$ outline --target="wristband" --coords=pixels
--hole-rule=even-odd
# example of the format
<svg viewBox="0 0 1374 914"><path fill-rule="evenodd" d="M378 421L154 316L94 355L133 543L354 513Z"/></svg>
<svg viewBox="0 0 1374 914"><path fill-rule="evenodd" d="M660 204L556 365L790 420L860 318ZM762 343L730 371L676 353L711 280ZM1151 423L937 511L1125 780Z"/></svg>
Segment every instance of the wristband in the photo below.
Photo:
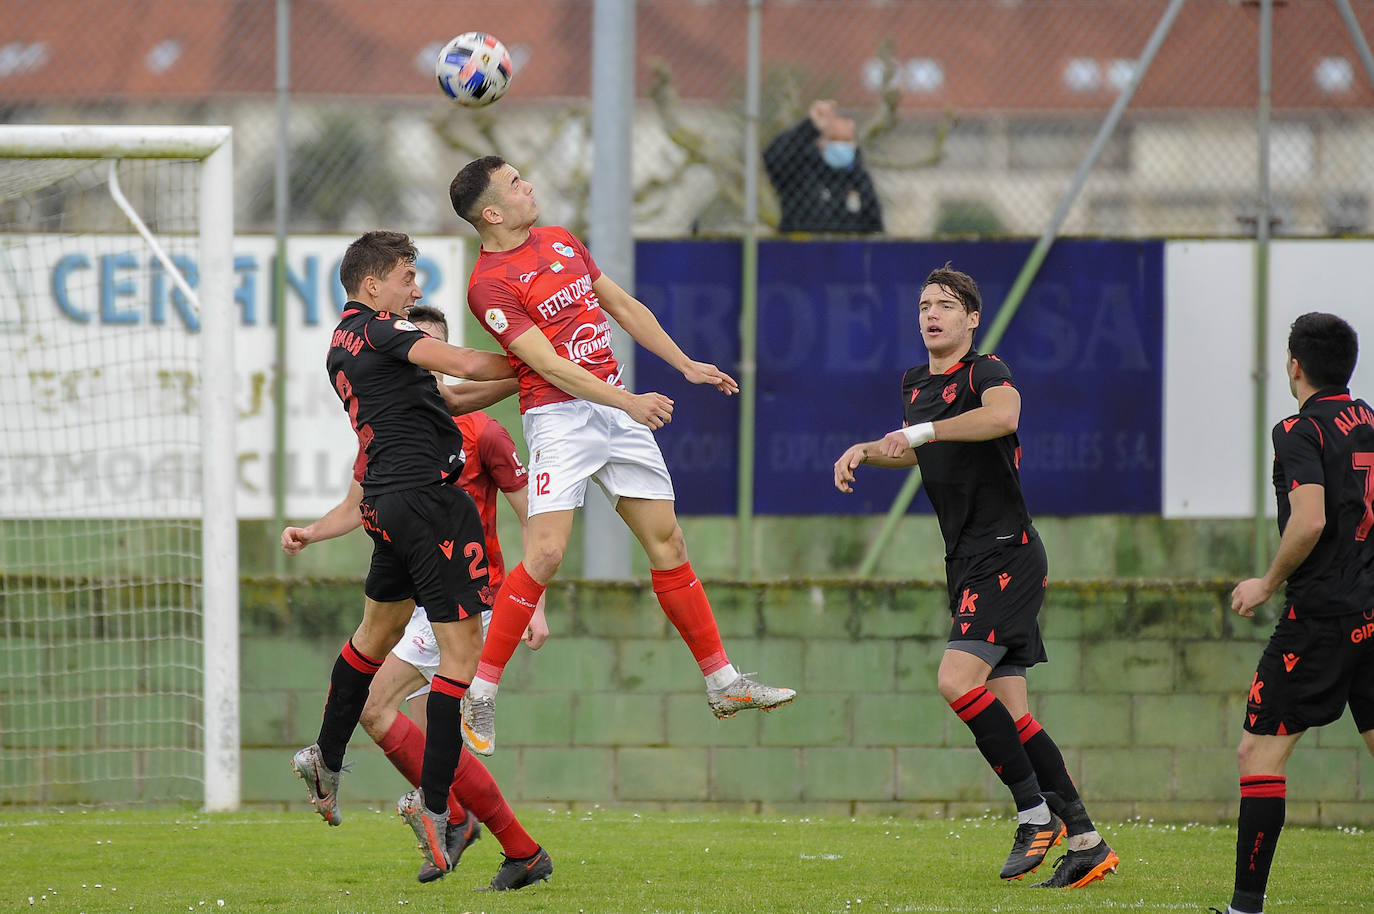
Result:
<svg viewBox="0 0 1374 914"><path fill-rule="evenodd" d="M915 448L929 442L934 441L936 437L932 422L927 421L913 426L909 426L898 430L906 439L911 447Z"/></svg>

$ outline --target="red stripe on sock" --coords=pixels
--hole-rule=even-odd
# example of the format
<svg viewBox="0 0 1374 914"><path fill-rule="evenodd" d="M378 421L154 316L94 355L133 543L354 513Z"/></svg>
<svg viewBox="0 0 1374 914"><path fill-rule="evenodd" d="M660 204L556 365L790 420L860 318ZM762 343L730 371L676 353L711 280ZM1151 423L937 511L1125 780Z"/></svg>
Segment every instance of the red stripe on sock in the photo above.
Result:
<svg viewBox="0 0 1374 914"><path fill-rule="evenodd" d="M363 654L355 648L350 638L341 649L341 655L347 663L360 673L371 675L375 674L381 666L381 661L372 659Z"/></svg>
<svg viewBox="0 0 1374 914"><path fill-rule="evenodd" d="M470 684L439 675L435 675L431 681L431 691L461 699L466 693Z"/></svg>
<svg viewBox="0 0 1374 914"><path fill-rule="evenodd" d="M1286 798L1286 777L1271 775L1257 775L1240 777L1240 792L1243 797L1255 797Z"/></svg>
<svg viewBox="0 0 1374 914"><path fill-rule="evenodd" d="M708 675L721 669L729 663L715 619L705 592L689 562L672 569L662 570L651 569L653 589L663 610L691 651L703 674Z"/></svg>
<svg viewBox="0 0 1374 914"><path fill-rule="evenodd" d="M984 687L980 686L971 690L949 704L959 718L966 723L990 706L997 698Z"/></svg>
<svg viewBox="0 0 1374 914"><path fill-rule="evenodd" d="M1035 720L1031 714L1028 713L1015 722L1020 740L1023 745L1043 730L1042 726Z"/></svg>

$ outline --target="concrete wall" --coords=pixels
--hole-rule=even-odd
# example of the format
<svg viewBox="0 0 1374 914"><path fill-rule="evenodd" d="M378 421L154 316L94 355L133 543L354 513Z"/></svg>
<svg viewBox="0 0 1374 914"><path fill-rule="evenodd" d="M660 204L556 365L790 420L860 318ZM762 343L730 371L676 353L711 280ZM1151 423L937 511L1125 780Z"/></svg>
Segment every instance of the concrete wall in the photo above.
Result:
<svg viewBox="0 0 1374 914"><path fill-rule="evenodd" d="M832 581L707 585L732 661L800 692L793 706L717 722L707 710L696 665L665 620L647 584L559 583L549 592L548 613L554 636L537 655L520 647L503 681L498 714L498 751L489 764L515 806L566 808L616 804L647 808L946 816L1008 810L1007 794L977 753L970 736L933 688L948 619L942 583ZM1272 623L1238 619L1226 607L1230 582L1117 582L1052 585L1042 619L1051 662L1032 671L1033 712L1059 743L1094 816L1115 822L1136 815L1176 821L1228 821L1234 818L1238 794L1234 754L1251 673ZM292 750L315 739L332 659L361 612L358 584L349 581L247 581L244 588L243 671L244 801L304 808L304 790L286 765ZM1290 765L1289 822L1374 825L1374 765L1348 717L1304 738ZM344 803L387 807L406 786L360 729L350 752Z"/></svg>

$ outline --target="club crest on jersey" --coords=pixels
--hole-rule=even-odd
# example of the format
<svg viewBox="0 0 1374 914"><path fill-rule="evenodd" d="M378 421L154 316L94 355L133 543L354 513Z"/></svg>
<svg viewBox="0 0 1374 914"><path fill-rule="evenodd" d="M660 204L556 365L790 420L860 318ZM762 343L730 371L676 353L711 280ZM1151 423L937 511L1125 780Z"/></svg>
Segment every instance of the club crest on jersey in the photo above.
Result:
<svg viewBox="0 0 1374 914"><path fill-rule="evenodd" d="M498 308L492 308L487 310L485 317L485 321L490 328L498 333L502 333L510 327L506 316L502 310Z"/></svg>
<svg viewBox="0 0 1374 914"><path fill-rule="evenodd" d="M569 246L560 242L555 242L552 246L553 250L562 256L566 257L570 257L574 256L574 250Z"/></svg>
<svg viewBox="0 0 1374 914"><path fill-rule="evenodd" d="M564 268L563 263L556 261L550 265L551 272L556 273L560 273Z"/></svg>
<svg viewBox="0 0 1374 914"><path fill-rule="evenodd" d="M416 325L409 321L404 319L397 319L393 324L394 328L401 331L419 331L419 329Z"/></svg>
<svg viewBox="0 0 1374 914"><path fill-rule="evenodd" d="M957 395L957 383L951 383L942 390L942 399L948 404L952 403Z"/></svg>

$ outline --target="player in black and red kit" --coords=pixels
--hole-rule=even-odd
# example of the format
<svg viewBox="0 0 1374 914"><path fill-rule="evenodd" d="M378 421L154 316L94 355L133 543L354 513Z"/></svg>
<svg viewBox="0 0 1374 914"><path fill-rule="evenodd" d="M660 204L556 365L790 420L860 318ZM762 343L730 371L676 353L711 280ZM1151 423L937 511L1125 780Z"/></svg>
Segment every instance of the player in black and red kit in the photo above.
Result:
<svg viewBox="0 0 1374 914"><path fill-rule="evenodd" d="M707 597L689 562L684 537L675 517L673 484L652 432L671 420L673 401L657 393L632 394L624 387L611 345L611 317L644 347L681 371L687 381L710 385L729 396L739 389L733 378L713 365L690 359L667 334L649 309L600 271L582 242L562 227L535 227L538 211L531 184L499 156L488 156L469 163L454 178L449 193L456 213L474 226L481 239L481 250L469 282L468 307L506 351L519 379L523 430L530 456L528 540L522 562L510 571L497 596L482 660L463 703L463 740L475 752L489 756L494 750L494 702L499 681L537 602L562 562L576 513L592 480L602 487L645 550L659 603L690 649L704 677L709 708L722 719L749 708L769 709L792 700L795 691L755 682L739 672L728 659Z"/></svg>
<svg viewBox="0 0 1374 914"><path fill-rule="evenodd" d="M1304 730L1337 721L1348 704L1356 727L1374 755L1374 411L1362 400L1351 398L1348 385L1358 357L1357 335L1347 322L1331 314L1307 313L1294 320L1290 331L1286 372L1300 411L1273 427L1273 478L1282 540L1265 576L1241 581L1232 593L1234 611L1248 618L1286 582L1279 619L1250 684L1238 756L1241 793L1233 896L1227 911L1233 914L1260 914L1272 860L1285 817L1287 761Z"/></svg>
<svg viewBox="0 0 1374 914"><path fill-rule="evenodd" d="M1024 502L1019 477L1020 447L1016 436L1021 400L1005 362L973 349L973 334L981 315L981 297L974 279L946 265L927 276L919 302L921 334L929 352L929 363L907 370L901 383L905 426L881 439L852 445L834 465L834 483L841 492L851 492L859 464L908 468L918 463L944 538L952 628L938 672L938 689L974 735L977 747L1013 795L1019 822L1012 850L1000 873L1002 879L1019 879L1036 868L1068 829L1069 849L1044 887L1081 887L1114 871L1120 860L1093 827L1056 744L1028 711L1026 668L1047 660L1037 623L1047 581L1047 559Z"/></svg>
<svg viewBox="0 0 1374 914"><path fill-rule="evenodd" d="M406 234L371 231L350 244L340 265L340 280L350 299L333 334L326 361L329 379L347 412L365 456L360 517L375 546L366 581L364 619L335 662L317 743L296 753L291 765L306 782L318 812L331 824L340 824L337 793L344 752L368 697L368 689L383 659L400 638L417 601L425 606L442 654L427 706L428 728L420 790L405 797L398 809L417 834L425 860L441 873L450 869L448 796L462 748L459 733L460 703L481 651L480 614L490 603L483 530L471 497L453 483L463 469L462 440L430 371L481 381L512 376L510 367L500 355L456 347L429 337L401 315L422 293L416 283L415 248ZM552 868L542 848L528 858L544 878ZM499 871L492 887L520 887L506 884Z"/></svg>

